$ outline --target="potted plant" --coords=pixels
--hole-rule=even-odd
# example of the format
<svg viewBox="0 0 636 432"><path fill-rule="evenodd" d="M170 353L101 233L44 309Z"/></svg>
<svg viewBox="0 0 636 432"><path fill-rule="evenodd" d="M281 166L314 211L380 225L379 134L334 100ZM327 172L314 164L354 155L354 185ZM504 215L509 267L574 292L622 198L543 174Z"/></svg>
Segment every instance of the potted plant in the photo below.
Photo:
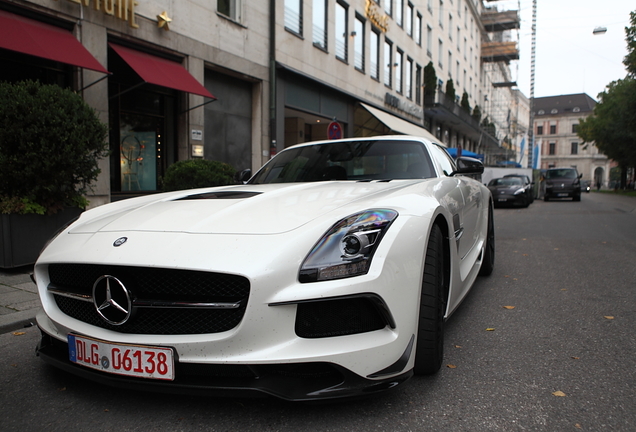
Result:
<svg viewBox="0 0 636 432"><path fill-rule="evenodd" d="M235 184L235 170L228 164L216 161L199 159L177 161L169 167L163 179L163 191L170 191L208 187Z"/></svg>
<svg viewBox="0 0 636 432"><path fill-rule="evenodd" d="M34 81L15 83L0 82L0 240L0 267L6 268L26 265L34 263L44 244L62 226L79 215L88 203L84 195L100 172L98 160L107 155L107 126L100 121L95 112L78 94L55 85L44 85Z"/></svg>

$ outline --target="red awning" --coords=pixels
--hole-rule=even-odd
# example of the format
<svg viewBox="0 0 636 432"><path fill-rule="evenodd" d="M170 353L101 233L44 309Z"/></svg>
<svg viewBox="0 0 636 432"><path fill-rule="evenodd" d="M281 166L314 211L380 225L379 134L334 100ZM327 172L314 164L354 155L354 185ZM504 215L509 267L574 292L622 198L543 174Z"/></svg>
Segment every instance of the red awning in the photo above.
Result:
<svg viewBox="0 0 636 432"><path fill-rule="evenodd" d="M0 48L11 50L72 65L104 73L109 73L74 36L71 32L51 25L0 10Z"/></svg>
<svg viewBox="0 0 636 432"><path fill-rule="evenodd" d="M141 78L145 82L190 93L214 99L217 99L187 71L181 64L112 43L108 44Z"/></svg>

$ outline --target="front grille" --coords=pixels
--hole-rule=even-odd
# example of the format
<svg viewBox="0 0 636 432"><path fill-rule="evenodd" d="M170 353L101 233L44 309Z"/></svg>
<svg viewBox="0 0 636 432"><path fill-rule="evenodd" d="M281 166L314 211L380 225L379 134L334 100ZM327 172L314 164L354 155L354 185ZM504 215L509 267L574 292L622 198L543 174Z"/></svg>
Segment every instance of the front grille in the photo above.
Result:
<svg viewBox="0 0 636 432"><path fill-rule="evenodd" d="M230 330L239 324L244 314L248 300L250 288L248 279L241 276L216 273L156 268L74 264L51 264L49 268L50 286L58 291L92 296L92 287L96 280L103 275L111 275L120 280L138 301L152 301L202 303L241 303L237 309L138 308L128 321L121 325L112 325L103 320L96 311L93 303L59 295L55 295L56 302L61 311L74 318L92 325L123 333L148 334L191 334L214 333Z"/></svg>
<svg viewBox="0 0 636 432"><path fill-rule="evenodd" d="M374 303L369 298L363 297L344 298L303 303L298 304L295 327L295 331L298 336L304 338L321 338L339 336L363 333L382 329L388 324Z"/></svg>

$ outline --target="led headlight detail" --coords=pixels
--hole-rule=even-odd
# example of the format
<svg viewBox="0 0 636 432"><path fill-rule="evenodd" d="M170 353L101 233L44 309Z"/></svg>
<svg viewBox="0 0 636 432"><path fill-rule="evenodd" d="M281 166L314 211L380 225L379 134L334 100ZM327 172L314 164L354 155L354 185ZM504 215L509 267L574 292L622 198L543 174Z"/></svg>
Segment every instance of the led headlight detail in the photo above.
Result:
<svg viewBox="0 0 636 432"><path fill-rule="evenodd" d="M303 283L346 278L366 274L369 269L372 257L385 232L398 215L396 211L384 209L374 209L354 214L343 219L330 228L316 244L302 264L299 275L299 281Z"/></svg>

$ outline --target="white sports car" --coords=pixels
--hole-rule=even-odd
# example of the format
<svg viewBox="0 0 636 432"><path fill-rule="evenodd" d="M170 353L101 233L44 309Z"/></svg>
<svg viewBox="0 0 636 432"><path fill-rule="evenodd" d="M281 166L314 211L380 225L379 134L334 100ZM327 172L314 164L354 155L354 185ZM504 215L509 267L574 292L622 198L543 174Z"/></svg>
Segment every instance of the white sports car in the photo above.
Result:
<svg viewBox="0 0 636 432"><path fill-rule="evenodd" d="M494 264L493 202L489 190L474 178L484 170L480 161L461 157L455 162L441 146L418 137L385 136L301 144L280 152L244 184L166 193L116 202L86 212L49 243L36 264L34 273L43 307L36 320L43 337L36 350L42 359L80 376L113 385L159 391L235 394L260 393L291 400L311 400L361 396L395 387L415 374L434 374L442 364L444 323L466 295L479 274L490 275Z"/></svg>

